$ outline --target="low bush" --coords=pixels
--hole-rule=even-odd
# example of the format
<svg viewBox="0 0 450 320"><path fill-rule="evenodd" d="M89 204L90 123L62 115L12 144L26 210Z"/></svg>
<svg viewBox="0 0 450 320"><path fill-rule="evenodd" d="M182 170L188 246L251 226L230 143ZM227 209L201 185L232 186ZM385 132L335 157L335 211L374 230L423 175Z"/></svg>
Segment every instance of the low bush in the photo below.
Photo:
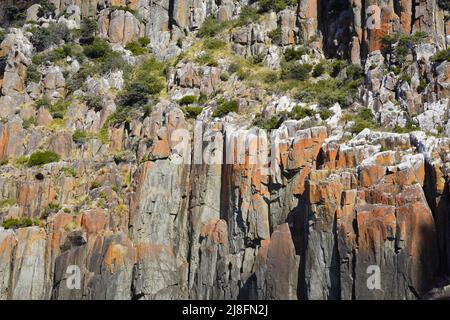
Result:
<svg viewBox="0 0 450 320"><path fill-rule="evenodd" d="M322 108L330 108L333 104L338 103L342 106L346 106L347 104L352 102L355 97L357 92L356 88L352 87L352 82L348 82L348 83L334 79L329 79L325 80L321 80L316 83L309 83L305 82L300 84L296 96L300 101L307 103L319 103Z"/></svg>
<svg viewBox="0 0 450 320"><path fill-rule="evenodd" d="M220 33L223 29L225 25L221 23L211 16L210 16L205 19L200 29L198 30L197 37L202 38L209 37L213 37Z"/></svg>
<svg viewBox="0 0 450 320"><path fill-rule="evenodd" d="M371 110L367 108L364 108L359 111L352 119L355 123L351 130L353 134L357 134L366 128L373 129L377 128L377 124L375 120L374 116Z"/></svg>
<svg viewBox="0 0 450 320"><path fill-rule="evenodd" d="M214 111L212 115L214 118L217 117L222 117L226 115L231 112L238 112L239 108L239 103L235 100L228 101L224 100L220 100L222 101L219 101L219 105Z"/></svg>
<svg viewBox="0 0 450 320"><path fill-rule="evenodd" d="M50 23L47 28L39 27L35 27L32 31L31 43L32 43L38 52L45 50L49 48L54 45L58 45L62 41L69 42L72 40L72 36L71 32L65 24L61 23Z"/></svg>
<svg viewBox="0 0 450 320"><path fill-rule="evenodd" d="M21 218L9 218L3 221L2 226L6 229L15 229L28 227L33 226L40 226L40 222L38 218L32 219L28 217L23 217Z"/></svg>
<svg viewBox="0 0 450 320"><path fill-rule="evenodd" d="M63 119L67 110L70 105L70 102L66 101L62 100L64 99L60 99L54 103L50 105L49 110L54 120L55 119Z"/></svg>
<svg viewBox="0 0 450 320"><path fill-rule="evenodd" d="M418 44L422 42L427 36L427 34L423 32L417 32L410 35L401 34L399 33L387 35L382 38L382 51L385 53L395 54L395 61L397 65L402 65L405 61L407 55L412 52L413 47Z"/></svg>
<svg viewBox="0 0 450 320"><path fill-rule="evenodd" d="M212 50L217 50L225 47L226 46L226 42L223 41L218 39L212 38L207 38L204 42L203 46L205 49Z"/></svg>
<svg viewBox="0 0 450 320"><path fill-rule="evenodd" d="M261 12L267 12L272 11L279 12L285 9L289 6L292 6L296 4L296 0L260 0L256 1L258 2L260 9Z"/></svg>
<svg viewBox="0 0 450 320"><path fill-rule="evenodd" d="M28 160L28 163L27 163L29 167L35 166L39 166L54 162L56 162L60 161L60 156L56 153L52 151L46 150L48 151L37 151L32 154L31 155Z"/></svg>
<svg viewBox="0 0 450 320"><path fill-rule="evenodd" d="M337 77L341 71L342 70L347 66L347 65L346 61L340 60L334 60L331 64L331 76L333 77Z"/></svg>
<svg viewBox="0 0 450 320"><path fill-rule="evenodd" d="M151 42L149 38L147 37L140 37L138 40L139 44L143 47L147 47Z"/></svg>
<svg viewBox="0 0 450 320"><path fill-rule="evenodd" d="M259 20L260 16L257 9L254 7L247 5L248 6L244 6L241 8L241 12L238 18L235 23L235 26L240 27L247 25L251 23L255 23Z"/></svg>
<svg viewBox="0 0 450 320"><path fill-rule="evenodd" d="M91 44L94 40L97 29L97 22L92 18L86 18L81 21L80 38L79 42L81 43L79 44L87 45Z"/></svg>
<svg viewBox="0 0 450 320"><path fill-rule="evenodd" d="M218 63L210 53L206 53L196 58L195 61L197 63L204 66L215 67L219 66L218 65Z"/></svg>
<svg viewBox="0 0 450 320"><path fill-rule="evenodd" d="M311 109L300 106L295 106L291 112L290 115L290 117L295 119L298 120L308 117L313 117L315 114L316 113L312 110Z"/></svg>
<svg viewBox="0 0 450 320"><path fill-rule="evenodd" d="M26 73L26 82L27 84L32 82L37 83L39 83L41 79L41 74L39 70L37 65L33 64L32 64L27 68Z"/></svg>
<svg viewBox="0 0 450 320"><path fill-rule="evenodd" d="M148 103L150 92L149 87L142 83L132 83L125 89L119 97L118 103L122 106L135 107L139 107L144 105Z"/></svg>
<svg viewBox="0 0 450 320"><path fill-rule="evenodd" d="M72 177L76 177L76 172L74 168L72 167L64 167L60 169L60 173L61 172L66 175Z"/></svg>
<svg viewBox="0 0 450 320"><path fill-rule="evenodd" d="M91 94L84 96L84 100L89 109L93 109L97 112L101 111L103 108L103 101L102 97L97 95Z"/></svg>
<svg viewBox="0 0 450 320"><path fill-rule="evenodd" d="M103 58L111 52L111 49L109 44L106 40L98 38L95 38L90 44L85 46L84 49L84 54L88 57L92 59L96 59Z"/></svg>
<svg viewBox="0 0 450 320"><path fill-rule="evenodd" d="M5 17L8 23L13 25L14 26L21 26L24 22L26 18L26 13L25 9L19 7L14 5L4 5L3 10L4 17Z"/></svg>
<svg viewBox="0 0 450 320"><path fill-rule="evenodd" d="M297 48L287 48L284 54L284 59L289 62L292 61L296 61L300 59L301 59L302 56L308 53L307 49L303 48L304 47L301 47Z"/></svg>
<svg viewBox="0 0 450 320"><path fill-rule="evenodd" d="M35 101L35 108L38 109L42 107L49 108L51 106L51 102L48 96L44 95L43 97Z"/></svg>
<svg viewBox="0 0 450 320"><path fill-rule="evenodd" d="M277 45L281 45L282 39L282 30L281 28L277 28L271 31L270 31L268 35L270 39L271 39L273 44Z"/></svg>
<svg viewBox="0 0 450 320"><path fill-rule="evenodd" d="M450 63L450 48L440 51L439 50L436 54L432 56L431 61L434 62L438 62L449 61Z"/></svg>
<svg viewBox="0 0 450 320"><path fill-rule="evenodd" d="M128 43L124 48L132 52L133 55L136 56L142 55L148 52L148 51L146 47L141 45L141 43L137 41L135 41Z"/></svg>
<svg viewBox="0 0 450 320"><path fill-rule="evenodd" d="M53 15L56 9L55 5L47 0L40 0L39 3L41 7L39 9L38 16L48 18Z"/></svg>
<svg viewBox="0 0 450 320"><path fill-rule="evenodd" d="M112 6L111 8L114 10L120 10L124 11L129 12L134 15L136 12L136 11L127 5L121 5L119 6Z"/></svg>
<svg viewBox="0 0 450 320"><path fill-rule="evenodd" d="M253 122L253 125L265 130L271 130L278 129L282 123L283 122L285 121L287 117L284 113L281 113L268 118L265 118L260 114L256 116Z"/></svg>
<svg viewBox="0 0 450 320"><path fill-rule="evenodd" d="M310 76L310 74L313 68L313 66L309 64L301 64L294 61L292 62L287 62L282 64L282 69L281 78L284 80L307 80Z"/></svg>
<svg viewBox="0 0 450 320"><path fill-rule="evenodd" d="M195 96L185 96L179 100L178 103L183 106L193 104L197 102L197 97Z"/></svg>
<svg viewBox="0 0 450 320"><path fill-rule="evenodd" d="M202 112L203 108L198 106L187 106L183 108L183 111L187 118L194 119L196 119L201 112Z"/></svg>
<svg viewBox="0 0 450 320"><path fill-rule="evenodd" d="M365 75L364 71L361 66L353 64L352 64L347 67L346 72L347 78L353 80L358 80L363 79Z"/></svg>
<svg viewBox="0 0 450 320"><path fill-rule="evenodd" d="M73 141L76 143L80 144L84 143L89 136L87 132L83 130L79 129L76 129L72 136Z"/></svg>
<svg viewBox="0 0 450 320"><path fill-rule="evenodd" d="M322 76L326 71L326 63L322 62L319 62L321 63L316 64L313 69L312 75L316 78Z"/></svg>

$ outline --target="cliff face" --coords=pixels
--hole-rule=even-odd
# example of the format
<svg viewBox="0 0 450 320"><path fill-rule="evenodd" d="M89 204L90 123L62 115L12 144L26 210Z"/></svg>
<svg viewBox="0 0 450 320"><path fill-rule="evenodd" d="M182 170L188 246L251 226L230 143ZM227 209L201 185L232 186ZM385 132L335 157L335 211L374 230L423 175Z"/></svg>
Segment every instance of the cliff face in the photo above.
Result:
<svg viewBox="0 0 450 320"><path fill-rule="evenodd" d="M17 26L4 19L4 38L0 46L2 73L0 104L0 222L0 299L415 299L445 293L445 289L431 289L444 285L450 272L449 170L450 166L449 58L435 58L444 53L450 33L446 1L304 1L279 9L256 11L260 2L199 0L126 1L122 0L52 0L52 12L43 15L35 2L23 3L25 19L34 23ZM101 59L90 53L78 34L39 51L34 33L56 24L77 31L89 17L95 21L95 37L109 41L113 52ZM309 66L310 79L297 82L285 75L290 60L301 66ZM162 77L163 86L148 96L144 107L132 102L150 84ZM150 41L141 46L163 62L149 60L131 50L145 38ZM33 162L33 155L45 149L59 155L55 161ZM110 67L106 73L93 68L118 55L121 66ZM80 271L80 287L75 289L68 284L74 267ZM221 28L202 38L211 17ZM376 289L367 284L373 272L380 275ZM304 53L289 59L292 48L308 48ZM367 22L379 14L379 28L372 28ZM7 1L0 4L1 17L13 3ZM318 65L327 66L318 76Z"/></svg>

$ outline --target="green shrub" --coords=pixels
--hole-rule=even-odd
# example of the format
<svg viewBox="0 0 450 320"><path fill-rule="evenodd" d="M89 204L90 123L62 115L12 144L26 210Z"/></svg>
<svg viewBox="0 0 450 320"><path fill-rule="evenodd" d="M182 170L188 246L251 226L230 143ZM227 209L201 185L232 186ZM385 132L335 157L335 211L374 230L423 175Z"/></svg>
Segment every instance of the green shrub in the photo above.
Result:
<svg viewBox="0 0 450 320"><path fill-rule="evenodd" d="M49 111L54 119L63 119L70 104L70 102L67 102L63 100L65 99L60 99L54 103L49 107Z"/></svg>
<svg viewBox="0 0 450 320"><path fill-rule="evenodd" d="M297 107L294 107L290 114L290 117L295 119L297 120L302 119L306 117L313 117L315 114L316 113L312 110L311 109L300 106L295 106Z"/></svg>
<svg viewBox="0 0 450 320"><path fill-rule="evenodd" d="M264 60L264 55L260 54L256 54L258 55L253 55L250 59L250 63L255 66L261 66Z"/></svg>
<svg viewBox="0 0 450 320"><path fill-rule="evenodd" d="M121 163L126 162L126 154L124 152L120 152L118 153L114 155L113 154L113 159L114 161L117 165Z"/></svg>
<svg viewBox="0 0 450 320"><path fill-rule="evenodd" d="M201 65L212 67L217 67L218 65L218 63L210 53L207 53L200 56L195 59L195 62Z"/></svg>
<svg viewBox="0 0 450 320"><path fill-rule="evenodd" d="M84 96L84 100L89 109L93 109L97 112L101 111L103 108L103 100L101 96L100 96L92 94Z"/></svg>
<svg viewBox="0 0 450 320"><path fill-rule="evenodd" d="M93 73L92 69L87 66L82 66L79 70L78 72L66 79L66 87L69 92L73 92L83 87L88 76L92 75Z"/></svg>
<svg viewBox="0 0 450 320"><path fill-rule="evenodd" d="M296 97L301 101L307 103L319 103L321 107L328 108L338 102L341 106L346 106L348 101L350 104L356 95L357 91L355 88L351 87L351 83L342 82L335 79L329 79L325 80L321 80L316 83L307 83L307 82L300 84Z"/></svg>
<svg viewBox="0 0 450 320"><path fill-rule="evenodd" d="M130 66L128 64L124 59L122 55L118 52L112 51L102 59L100 59L99 63L95 72L101 75L107 74L107 73L119 70L123 70L125 73L129 68Z"/></svg>
<svg viewBox="0 0 450 320"><path fill-rule="evenodd" d="M85 46L84 49L84 54L88 57L92 59L97 59L105 57L105 56L111 52L111 49L109 44L106 40L98 38L93 39L93 40L91 44Z"/></svg>
<svg viewBox="0 0 450 320"><path fill-rule="evenodd" d="M210 50L217 50L225 47L226 46L226 42L223 41L218 39L212 38L207 38L204 42L204 48Z"/></svg>
<svg viewBox="0 0 450 320"><path fill-rule="evenodd" d="M202 93L200 93L200 95L198 99L198 103L202 104L206 104L208 100L208 96L206 94Z"/></svg>
<svg viewBox="0 0 450 320"><path fill-rule="evenodd" d="M72 138L74 142L79 144L84 143L89 136L87 132L83 130L79 129L76 129L72 136Z"/></svg>
<svg viewBox="0 0 450 320"><path fill-rule="evenodd" d="M340 72L342 70L346 67L347 63L345 61L341 60L334 60L331 64L331 70L332 68L331 75L331 76L336 77Z"/></svg>
<svg viewBox="0 0 450 320"><path fill-rule="evenodd" d="M61 210L61 206L57 203L49 203L46 208L48 210L46 211L55 212L59 212L57 211Z"/></svg>
<svg viewBox="0 0 450 320"><path fill-rule="evenodd" d="M282 70L281 77L283 80L287 80L291 79L296 80L307 80L310 76L310 74L313 68L313 66L309 64L300 64L296 62L290 62L288 63L283 63L282 66Z"/></svg>
<svg viewBox="0 0 450 320"><path fill-rule="evenodd" d="M247 25L251 23L255 23L259 21L260 16L257 9L251 6L247 5L241 8L241 12L238 18L235 23L235 26L240 27Z"/></svg>
<svg viewBox="0 0 450 320"><path fill-rule="evenodd" d="M37 125L37 121L35 117L30 117L30 118L23 120L22 127L25 129L29 129L32 125L35 126Z"/></svg>
<svg viewBox="0 0 450 320"><path fill-rule="evenodd" d="M286 118L285 114L281 113L273 116L269 118L265 118L260 114L256 116L253 122L253 125L265 130L271 130L278 129L283 122L284 122Z"/></svg>
<svg viewBox="0 0 450 320"><path fill-rule="evenodd" d="M235 100L228 101L222 100L220 102L219 100L219 105L214 111L212 115L212 117L216 118L217 117L222 117L226 115L231 112L238 112L239 108L239 103Z"/></svg>
<svg viewBox="0 0 450 320"><path fill-rule="evenodd" d="M325 73L326 69L326 64L324 62L320 62L314 66L312 75L316 78L319 77Z"/></svg>
<svg viewBox="0 0 450 320"><path fill-rule="evenodd" d="M46 150L48 151L37 151L32 154L29 158L27 163L29 167L35 166L39 166L54 162L56 162L60 161L60 156L54 152L52 151Z"/></svg>
<svg viewBox="0 0 450 320"><path fill-rule="evenodd" d="M150 92L149 87L142 83L131 83L126 89L120 96L118 101L120 106L138 107L143 106L148 103Z"/></svg>
<svg viewBox="0 0 450 320"><path fill-rule="evenodd" d="M272 11L279 12L285 9L289 6L292 6L296 4L296 0L259 0L256 2L258 2L261 12L265 12Z"/></svg>
<svg viewBox="0 0 450 320"><path fill-rule="evenodd" d="M410 76L406 74L402 74L401 76L400 74L399 80L403 82L406 82L410 84L412 80L411 76Z"/></svg>
<svg viewBox="0 0 450 320"><path fill-rule="evenodd" d="M193 104L197 102L197 97L195 96L185 96L179 100L178 102L181 106Z"/></svg>
<svg viewBox="0 0 450 320"><path fill-rule="evenodd" d="M326 120L330 118L333 114L332 111L331 111L327 109L321 109L319 112L319 114L322 120Z"/></svg>
<svg viewBox="0 0 450 320"><path fill-rule="evenodd" d="M296 61L300 59L301 59L302 56L308 53L308 52L305 48L301 47L297 48L287 48L284 54L284 59L289 62L292 61Z"/></svg>
<svg viewBox="0 0 450 320"><path fill-rule="evenodd" d="M18 203L17 202L15 199L3 199L1 200L0 201L0 208L2 208L2 209L10 207Z"/></svg>
<svg viewBox="0 0 450 320"><path fill-rule="evenodd" d="M228 72L226 71L225 71L221 73L220 77L221 81L225 81L224 82L228 81L230 76Z"/></svg>
<svg viewBox="0 0 450 320"><path fill-rule="evenodd" d="M138 40L139 44L143 47L147 47L151 42L149 38L147 37L140 37Z"/></svg>
<svg viewBox="0 0 450 320"><path fill-rule="evenodd" d="M5 39L6 35L5 31L4 30L0 30L0 43Z"/></svg>
<svg viewBox="0 0 450 320"><path fill-rule="evenodd" d="M135 10L134 10L127 5L122 5L120 6L112 6L111 8L114 10L120 10L129 12L134 15L136 13Z"/></svg>
<svg viewBox="0 0 450 320"><path fill-rule="evenodd" d="M422 32L417 32L411 35L406 35L398 33L396 34L387 35L382 38L382 51L395 54L396 63L400 65L404 63L407 55L412 52L412 48L416 45L422 42L427 36L427 34Z"/></svg>
<svg viewBox="0 0 450 320"><path fill-rule="evenodd" d="M142 55L148 52L147 48L142 46L140 42L136 41L135 41L128 43L124 48L132 52L133 55L136 56Z"/></svg>
<svg viewBox="0 0 450 320"><path fill-rule="evenodd" d="M207 17L199 30L197 34L197 37L202 38L209 37L213 37L220 33L223 29L224 28L224 24L222 24L213 17L209 16L210 17Z"/></svg>
<svg viewBox="0 0 450 320"><path fill-rule="evenodd" d="M25 20L26 16L26 12L24 8L20 8L14 5L7 5L3 7L4 16L8 22L13 24L15 26L20 26Z"/></svg>
<svg viewBox="0 0 450 320"><path fill-rule="evenodd" d="M158 60L152 56L144 61L136 68L134 73L130 77L128 85L132 83L137 83L145 85L147 88L150 95L156 95L160 93L165 87L165 82L166 80L165 75L166 65Z"/></svg>
<svg viewBox="0 0 450 320"><path fill-rule="evenodd" d="M367 108L364 108L359 111L352 119L355 123L351 130L353 134L357 134L366 128L373 129L377 128L377 124L375 120L374 116L371 110Z"/></svg>
<svg viewBox="0 0 450 320"><path fill-rule="evenodd" d="M34 65L36 64L32 64L27 68L26 73L26 82L27 84L31 82L38 83L40 82L41 78L41 74L39 70L38 71L38 66Z"/></svg>
<svg viewBox="0 0 450 320"><path fill-rule="evenodd" d="M72 167L64 167L60 169L60 173L61 172L66 175L72 177L76 177L76 172L74 168Z"/></svg>
<svg viewBox="0 0 450 320"><path fill-rule="evenodd" d="M39 3L41 7L39 9L38 16L41 17L49 18L54 13L56 9L55 5L47 0L40 0Z"/></svg>
<svg viewBox="0 0 450 320"><path fill-rule="evenodd" d="M364 71L361 66L353 64L352 64L348 66L346 70L347 77L348 79L357 80L363 79L365 75Z"/></svg>
<svg viewBox="0 0 450 320"><path fill-rule="evenodd" d="M202 112L203 108L198 106L187 106L183 108L183 111L187 118L194 119L196 119L201 112Z"/></svg>
<svg viewBox="0 0 450 320"><path fill-rule="evenodd" d="M51 102L48 96L44 95L43 97L35 101L35 108L38 109L42 107L49 108L51 106Z"/></svg>
<svg viewBox="0 0 450 320"><path fill-rule="evenodd" d="M58 45L62 41L69 42L73 39L70 31L67 26L63 23L50 23L47 28L39 27L35 28L32 32L31 42L34 46L38 52L45 50L49 48L54 45Z"/></svg>
<svg viewBox="0 0 450 320"><path fill-rule="evenodd" d="M431 59L432 62L438 62L449 61L450 63L450 48L446 48L448 49L442 50L440 51L435 54Z"/></svg>
<svg viewBox="0 0 450 320"><path fill-rule="evenodd" d="M242 67L240 63L234 62L230 64L228 68L229 73L234 74L232 73L236 73L238 70L242 69Z"/></svg>
<svg viewBox="0 0 450 320"><path fill-rule="evenodd" d="M95 181L93 181L90 187L90 190L93 190L98 188L102 186L101 185L99 182Z"/></svg>
<svg viewBox="0 0 450 320"><path fill-rule="evenodd" d="M21 221L19 219L15 218L9 218L5 220L4 220L2 224L2 226L6 229L16 229L20 227L21 223Z"/></svg>
<svg viewBox="0 0 450 320"><path fill-rule="evenodd" d="M408 133L419 130L421 129L417 127L417 126L410 121L407 121L406 125L403 128L399 126L397 126L394 128L394 132L399 133Z"/></svg>
<svg viewBox="0 0 450 320"><path fill-rule="evenodd" d="M420 93L424 92L428 85L427 81L423 79L421 79L418 88L417 86L417 91Z"/></svg>
<svg viewBox="0 0 450 320"><path fill-rule="evenodd" d="M281 28L277 28L271 31L270 31L268 35L270 39L271 39L273 44L277 45L281 45L282 39L282 30Z"/></svg>
<svg viewBox="0 0 450 320"><path fill-rule="evenodd" d="M86 18L81 21L80 38L80 44L87 45L91 44L94 41L95 35L97 28L97 22L92 18Z"/></svg>

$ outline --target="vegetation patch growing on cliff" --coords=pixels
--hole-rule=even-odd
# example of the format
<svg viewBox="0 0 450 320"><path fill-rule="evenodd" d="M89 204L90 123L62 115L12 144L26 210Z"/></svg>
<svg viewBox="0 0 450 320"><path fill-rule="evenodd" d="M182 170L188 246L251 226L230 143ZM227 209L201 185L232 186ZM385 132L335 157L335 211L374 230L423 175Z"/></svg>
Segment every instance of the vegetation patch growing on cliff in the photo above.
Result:
<svg viewBox="0 0 450 320"><path fill-rule="evenodd" d="M226 115L231 112L238 112L239 108L239 104L236 100L226 101L228 100L221 99L218 106L214 111L212 115L212 117L216 118L217 117L222 117Z"/></svg>
<svg viewBox="0 0 450 320"><path fill-rule="evenodd" d="M28 160L27 164L29 167L45 165L46 164L60 161L60 156L56 153L52 151L48 150L46 151L37 151L32 154L31 155Z"/></svg>
<svg viewBox="0 0 450 320"><path fill-rule="evenodd" d="M38 218L32 219L28 217L24 217L20 218L9 218L3 221L2 226L6 229L15 229L28 227L35 226L40 226L41 224L40 220Z"/></svg>
<svg viewBox="0 0 450 320"><path fill-rule="evenodd" d="M38 52L48 49L53 46L60 44L61 41L69 42L72 41L72 33L64 23L57 23L51 22L46 28L42 27L35 27L31 30L32 36L30 40L31 42Z"/></svg>
<svg viewBox="0 0 450 320"><path fill-rule="evenodd" d="M439 51L431 58L431 61L435 62L439 62L448 61L450 62L450 48L447 48L447 49Z"/></svg>

